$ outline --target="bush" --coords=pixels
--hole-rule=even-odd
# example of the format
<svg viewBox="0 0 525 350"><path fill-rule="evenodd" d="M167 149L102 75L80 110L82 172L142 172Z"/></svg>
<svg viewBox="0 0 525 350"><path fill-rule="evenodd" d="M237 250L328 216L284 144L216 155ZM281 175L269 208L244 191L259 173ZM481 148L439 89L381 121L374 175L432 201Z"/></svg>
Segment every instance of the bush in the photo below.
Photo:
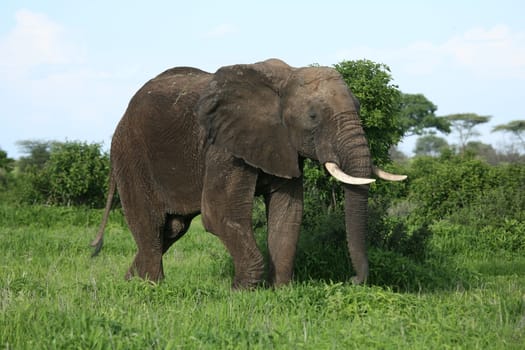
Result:
<svg viewBox="0 0 525 350"><path fill-rule="evenodd" d="M408 197L416 206L411 216L418 223L424 222L429 226L431 241L431 248L443 255L459 255L487 258L496 254L525 254L525 195L525 164L516 164L491 166L483 161L457 156L449 156L441 159L417 158L412 165L414 172L419 173L410 185L410 193Z"/></svg>
<svg viewBox="0 0 525 350"><path fill-rule="evenodd" d="M370 246L390 251L394 251L416 259L423 259L427 240L430 234L427 221L417 222L411 215L414 205L405 199L409 192L409 181L397 182L378 181L371 186L369 201L368 242ZM338 247L346 246L346 240L344 216L344 193L341 185L331 177L318 165L308 161L305 164L304 178L305 194L305 207L303 223L303 236L311 237L311 239L302 239L302 245L312 245L312 249L317 249L316 245L326 246L328 241ZM406 173L409 169L391 165L387 170L399 173ZM327 248L332 251L338 248Z"/></svg>
<svg viewBox="0 0 525 350"><path fill-rule="evenodd" d="M369 201L369 215L368 240L370 247L398 254L421 262L431 257L435 258L434 248L441 254L472 253L479 251L488 254L495 251L523 252L523 224L525 217L525 164L515 164L494 166L472 157L445 153L441 158L417 157L405 165L391 166L390 171L409 174L408 180L399 183L378 181L371 186ZM343 193L339 185L328 180L321 168L312 168L307 162L305 172L305 211L301 241L312 265L316 265L315 261L335 266L336 261L322 262L324 255L345 246ZM333 243L336 248L326 246ZM338 251L332 255L341 256Z"/></svg>
<svg viewBox="0 0 525 350"><path fill-rule="evenodd" d="M455 156L449 159L432 160L428 158L416 158L412 166L417 177L410 184L410 192L409 199L417 204L416 214L421 219L431 218L435 220L440 220L454 213L458 210L470 206L478 198L479 194L489 190L497 184L491 174L491 166L480 160L462 158L464 157Z"/></svg>
<svg viewBox="0 0 525 350"><path fill-rule="evenodd" d="M0 150L0 189L1 189L5 188L7 184L8 178L13 169L14 161L14 160L8 157L6 152L1 149Z"/></svg>
<svg viewBox="0 0 525 350"><path fill-rule="evenodd" d="M483 161L459 156L454 156L443 159L417 158L412 165L412 179L410 183L410 193L407 199L416 205L415 214L420 220L431 221L435 222L447 218L458 223L480 227L502 223L504 218L524 219L525 211L525 196L521 195L525 192L525 164L519 164L499 166L494 167Z"/></svg>
<svg viewBox="0 0 525 350"><path fill-rule="evenodd" d="M84 142L66 142L52 144L49 158L42 167L28 167L19 180L17 186L23 201L31 204L38 203L56 205L86 205L92 207L102 207L105 203L105 195L107 188L109 169L109 156L101 150L101 144L88 144Z"/></svg>
<svg viewBox="0 0 525 350"><path fill-rule="evenodd" d="M443 220L432 225L432 245L441 255L461 255L469 257L486 258L499 254L525 254L525 223L514 219L506 219L496 227L492 226L488 226L481 228L454 223L448 220Z"/></svg>
<svg viewBox="0 0 525 350"><path fill-rule="evenodd" d="M344 281L349 280L352 275L352 269L347 247L346 238L344 216L341 210L336 211L326 211L317 214L315 218L310 218L303 222L296 258L295 271L296 278L300 280L319 279L335 281Z"/></svg>

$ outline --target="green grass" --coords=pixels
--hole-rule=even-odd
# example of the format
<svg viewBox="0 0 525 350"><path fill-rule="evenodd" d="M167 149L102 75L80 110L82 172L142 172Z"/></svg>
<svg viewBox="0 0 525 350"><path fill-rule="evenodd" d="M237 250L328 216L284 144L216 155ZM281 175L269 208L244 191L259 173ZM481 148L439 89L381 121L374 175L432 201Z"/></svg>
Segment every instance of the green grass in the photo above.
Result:
<svg viewBox="0 0 525 350"><path fill-rule="evenodd" d="M134 255L135 245L119 211L113 212L106 234L105 246L99 257L91 259L88 243L95 235L101 211L82 209L38 207L14 207L0 205L0 346L9 349L290 349L346 349L361 348L394 349L522 349L525 343L525 256L494 255L475 258L461 255L438 257L428 263L417 265L392 253L377 251L371 252L373 286L354 286L345 281L330 282L323 279L322 272L314 271L309 279L307 269L298 267L298 276L292 285L277 290L261 288L250 292L232 292L230 286L233 270L229 256L217 237L204 232L198 220L187 235L170 249L163 260L167 279L157 286L138 280L124 281L123 277Z"/></svg>

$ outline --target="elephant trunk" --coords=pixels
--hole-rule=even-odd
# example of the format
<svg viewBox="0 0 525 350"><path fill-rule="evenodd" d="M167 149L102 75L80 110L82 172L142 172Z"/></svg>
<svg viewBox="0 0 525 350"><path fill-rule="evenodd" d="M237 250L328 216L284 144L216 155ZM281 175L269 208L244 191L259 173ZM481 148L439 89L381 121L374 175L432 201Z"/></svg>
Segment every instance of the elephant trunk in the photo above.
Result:
<svg viewBox="0 0 525 350"><path fill-rule="evenodd" d="M358 284L363 283L367 280L369 269L366 243L366 239L368 211L368 199L369 183L375 181L369 178L372 174L372 168L371 157L369 147L357 113L349 116L339 123L336 150L338 161L342 171L347 175L363 180L354 182L345 182L344 186L345 198L345 218L347 242L350 256L356 275L352 279L354 283Z"/></svg>
<svg viewBox="0 0 525 350"><path fill-rule="evenodd" d="M359 284L366 282L369 269L366 242L366 238L368 210L368 185L344 185L345 197L345 216L347 243L353 267L356 274L352 279L354 283Z"/></svg>
<svg viewBox="0 0 525 350"><path fill-rule="evenodd" d="M366 242L368 211L368 198L369 184L376 180L370 178L372 172L380 178L391 181L401 181L405 179L405 175L390 174L372 165L369 147L357 112L335 114L335 130L331 130L335 137L335 144L321 144L318 148L319 160L323 163L330 174L343 183L345 194L345 217L347 241L350 256L356 275L353 279L354 283L358 284L366 282L369 272ZM325 135L321 140L331 140L329 136Z"/></svg>

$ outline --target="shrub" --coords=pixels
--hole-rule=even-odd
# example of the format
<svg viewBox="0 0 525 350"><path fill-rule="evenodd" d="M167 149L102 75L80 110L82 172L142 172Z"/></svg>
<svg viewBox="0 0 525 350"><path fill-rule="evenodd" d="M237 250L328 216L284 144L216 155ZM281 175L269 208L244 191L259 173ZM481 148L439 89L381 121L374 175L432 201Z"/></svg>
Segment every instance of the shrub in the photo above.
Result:
<svg viewBox="0 0 525 350"><path fill-rule="evenodd" d="M13 169L14 161L13 159L8 157L6 152L1 149L0 150L0 189L5 188L7 184L7 180L9 175Z"/></svg>
<svg viewBox="0 0 525 350"><path fill-rule="evenodd" d="M406 199L409 192L409 181L397 182L378 181L371 186L369 200L368 242L370 246L397 252L418 259L423 259L425 252L425 245L430 234L427 221L417 222L411 214L415 206ZM346 248L344 213L344 194L341 185L331 177L320 166L308 161L305 164L304 178L305 194L305 208L303 224L303 236L308 235L311 239L303 239L302 245L311 245L314 251L319 244L324 246L329 242ZM399 173L407 173L409 169L404 168L400 165L390 165L387 170ZM334 250L337 248L328 248Z"/></svg>
<svg viewBox="0 0 525 350"><path fill-rule="evenodd" d="M109 158L107 153L103 152L100 144L88 144L84 142L67 142L63 143L53 143L49 158L42 167L28 167L19 181L18 186L22 201L30 203L39 203L57 205L85 205L93 207L102 207L105 202L109 170Z"/></svg>
<svg viewBox="0 0 525 350"><path fill-rule="evenodd" d="M408 198L417 205L416 214L420 220L425 221L429 218L433 220L440 220L454 213L458 210L470 206L478 198L479 194L489 190L497 183L491 175L491 166L480 160L464 158L459 156L437 160L426 158L416 158L412 165L414 172L415 178L410 184L410 194Z"/></svg>
<svg viewBox="0 0 525 350"><path fill-rule="evenodd" d="M525 223L514 219L505 219L498 227L488 226L481 228L454 223L448 220L443 220L432 225L431 229L433 233L432 238L432 245L440 254L449 255L462 255L470 257L485 258L499 254L525 254Z"/></svg>
<svg viewBox="0 0 525 350"><path fill-rule="evenodd" d="M417 167L418 171L428 173L415 180L409 196L412 200L417 201L418 205L414 212L414 218L420 222L426 221L430 224L431 238L431 246L441 255L462 255L472 257L487 258L496 254L523 254L525 250L525 195L525 164L515 164L490 166L482 161L470 159L462 161L460 156L440 160L418 159L413 164L424 164L424 167Z"/></svg>
<svg viewBox="0 0 525 350"><path fill-rule="evenodd" d="M51 148L59 141L29 140L23 140L15 142L20 150L25 156L20 157L17 162L17 166L21 172L25 172L33 168L42 169L50 157Z"/></svg>
<svg viewBox="0 0 525 350"><path fill-rule="evenodd" d="M327 211L317 214L315 218L310 218L304 221L302 228L298 246L295 268L295 277L300 280L319 279L337 281L347 281L352 275L352 268L347 248L344 217L342 210L336 211Z"/></svg>
<svg viewBox="0 0 525 350"><path fill-rule="evenodd" d="M525 164L513 164L494 166L469 156L446 153L441 158L417 157L406 165L395 165L390 171L409 174L409 180L397 183L378 181L371 186L369 201L369 215L368 242L371 247L393 252L421 261L433 254L430 250L437 245L438 251L464 253L471 249L481 250L488 253L495 250L500 251L521 252L523 243L523 227L520 223L525 222ZM311 246L310 250L315 250L317 244L329 241L344 246L344 215L343 194L338 184L329 182L321 168L306 167L305 172L305 211L303 234L312 238L301 243ZM442 235L432 240L432 247L427 245L434 234Z"/></svg>

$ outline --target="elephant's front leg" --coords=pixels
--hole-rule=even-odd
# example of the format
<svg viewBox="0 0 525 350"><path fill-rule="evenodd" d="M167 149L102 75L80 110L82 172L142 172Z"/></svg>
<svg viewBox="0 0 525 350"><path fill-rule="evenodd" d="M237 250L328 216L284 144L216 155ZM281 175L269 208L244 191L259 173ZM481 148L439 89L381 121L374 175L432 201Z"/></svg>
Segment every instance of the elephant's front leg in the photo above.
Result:
<svg viewBox="0 0 525 350"><path fill-rule="evenodd" d="M291 282L293 271L293 267L302 218L303 206L303 192L302 177L290 180L284 180L275 189L265 196L267 209L268 223L268 244L270 265L269 274L270 283L277 286Z"/></svg>
<svg viewBox="0 0 525 350"><path fill-rule="evenodd" d="M262 281L264 272L264 259L256 244L252 226L252 211L255 186L257 179L257 171L243 162L210 145L207 155L206 169L202 199L202 218L205 229L217 235L227 248L233 259L235 270L235 275L232 288L253 288Z"/></svg>

